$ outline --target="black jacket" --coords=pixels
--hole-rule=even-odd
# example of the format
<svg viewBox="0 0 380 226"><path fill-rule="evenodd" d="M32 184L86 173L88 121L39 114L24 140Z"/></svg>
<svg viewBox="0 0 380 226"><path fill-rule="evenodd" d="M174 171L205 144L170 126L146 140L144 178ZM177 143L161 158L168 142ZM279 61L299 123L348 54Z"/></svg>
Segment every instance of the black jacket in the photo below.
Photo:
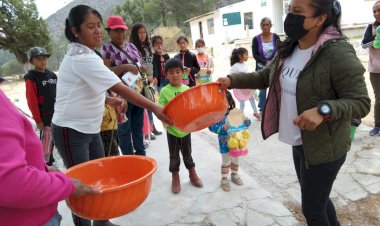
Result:
<svg viewBox="0 0 380 226"><path fill-rule="evenodd" d="M153 54L153 77L157 79L158 83L158 88L160 85L160 78L162 78L161 55L155 54ZM165 55L162 55L165 61L165 62L171 57L167 54L163 54Z"/></svg>
<svg viewBox="0 0 380 226"><path fill-rule="evenodd" d="M188 50L184 51L186 52L179 51L181 52L176 55L173 57L180 59L182 62L182 58L184 58L184 66L190 68L189 81L189 87L196 86L195 75L196 74L200 71L200 67L197 60L196 55Z"/></svg>
<svg viewBox="0 0 380 226"><path fill-rule="evenodd" d="M257 36L255 36L252 41L252 53L255 60L256 61L256 70L258 70L257 67L259 67L258 64L260 63L265 65L267 61L264 56L261 55L259 50L259 46ZM277 46L280 40L280 38L277 34L273 33L273 37L275 41L276 44L275 47Z"/></svg>

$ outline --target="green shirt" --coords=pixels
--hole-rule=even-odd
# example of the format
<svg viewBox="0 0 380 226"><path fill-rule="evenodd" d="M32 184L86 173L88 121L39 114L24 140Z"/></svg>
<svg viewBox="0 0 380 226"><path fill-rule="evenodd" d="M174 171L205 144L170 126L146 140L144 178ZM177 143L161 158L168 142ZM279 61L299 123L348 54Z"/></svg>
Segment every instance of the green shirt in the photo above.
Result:
<svg viewBox="0 0 380 226"><path fill-rule="evenodd" d="M158 102L159 105L164 106L177 95L182 92L190 88L182 83L180 87L173 87L173 86L169 84L167 85L161 89L159 97ZM189 134L190 133L184 132L180 130L174 126L170 126L168 127L167 128L167 132L172 135L177 137L181 138Z"/></svg>

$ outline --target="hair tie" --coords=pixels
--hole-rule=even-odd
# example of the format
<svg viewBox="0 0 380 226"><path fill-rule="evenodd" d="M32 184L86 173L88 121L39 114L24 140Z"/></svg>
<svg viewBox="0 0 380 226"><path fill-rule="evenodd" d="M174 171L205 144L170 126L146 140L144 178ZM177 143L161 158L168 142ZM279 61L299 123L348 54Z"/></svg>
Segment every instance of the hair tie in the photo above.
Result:
<svg viewBox="0 0 380 226"><path fill-rule="evenodd" d="M333 0L333 9L335 14L338 15L341 13L341 5L339 1L337 0Z"/></svg>

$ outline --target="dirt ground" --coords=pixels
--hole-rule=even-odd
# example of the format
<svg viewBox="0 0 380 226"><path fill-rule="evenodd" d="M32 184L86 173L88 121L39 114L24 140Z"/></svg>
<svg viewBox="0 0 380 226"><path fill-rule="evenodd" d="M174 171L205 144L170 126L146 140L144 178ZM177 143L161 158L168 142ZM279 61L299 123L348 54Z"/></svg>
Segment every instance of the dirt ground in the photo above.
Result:
<svg viewBox="0 0 380 226"><path fill-rule="evenodd" d="M380 195L372 195L358 201L354 202L349 202L344 209L337 209L337 215L341 225L344 226L376 226L380 225ZM305 226L307 225L304 218L300 205L298 203L290 202L284 203L293 214L298 221L302 222L297 226Z"/></svg>

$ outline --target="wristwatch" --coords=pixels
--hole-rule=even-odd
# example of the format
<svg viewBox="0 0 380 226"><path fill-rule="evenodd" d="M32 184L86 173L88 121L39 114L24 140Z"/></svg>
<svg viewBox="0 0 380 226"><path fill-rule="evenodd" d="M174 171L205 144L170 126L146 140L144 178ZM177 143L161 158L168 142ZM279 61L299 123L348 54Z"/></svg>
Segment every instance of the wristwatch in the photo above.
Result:
<svg viewBox="0 0 380 226"><path fill-rule="evenodd" d="M325 103L318 103L318 111L323 117L324 121L326 121L330 119L331 117L331 106L329 104Z"/></svg>

